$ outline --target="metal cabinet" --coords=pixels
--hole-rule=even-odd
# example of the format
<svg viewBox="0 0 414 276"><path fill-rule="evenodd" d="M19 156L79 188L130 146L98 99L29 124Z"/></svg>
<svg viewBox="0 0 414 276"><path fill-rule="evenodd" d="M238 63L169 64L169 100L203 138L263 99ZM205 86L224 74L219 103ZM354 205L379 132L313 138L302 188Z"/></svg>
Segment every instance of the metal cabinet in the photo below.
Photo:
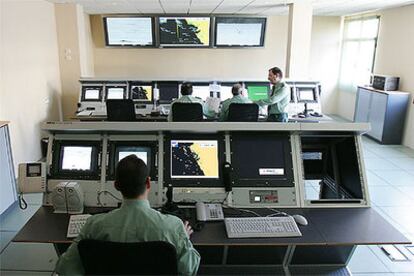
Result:
<svg viewBox="0 0 414 276"><path fill-rule="evenodd" d="M401 144L404 127L404 125L409 98L409 93L397 91L384 91L378 90L368 87L358 87L356 101L354 117L354 122L367 122L371 123L371 129L366 135L384 144Z"/></svg>

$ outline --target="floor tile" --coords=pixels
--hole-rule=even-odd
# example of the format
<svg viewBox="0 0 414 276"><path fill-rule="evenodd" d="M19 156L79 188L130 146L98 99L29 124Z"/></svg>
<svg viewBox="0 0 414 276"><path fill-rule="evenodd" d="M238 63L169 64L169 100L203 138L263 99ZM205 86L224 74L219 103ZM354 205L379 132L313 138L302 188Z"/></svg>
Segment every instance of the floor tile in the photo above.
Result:
<svg viewBox="0 0 414 276"><path fill-rule="evenodd" d="M414 202L414 182L412 186L400 186L396 187L397 189L401 191L406 195L412 199Z"/></svg>
<svg viewBox="0 0 414 276"><path fill-rule="evenodd" d="M370 186L387 186L390 184L384 180L376 175L375 171L369 170L366 171L366 173L369 187Z"/></svg>
<svg viewBox="0 0 414 276"><path fill-rule="evenodd" d="M387 268L374 253L370 250L368 246L358 246L355 251L348 265L349 270L353 273L366 273L368 272L373 273L390 272Z"/></svg>
<svg viewBox="0 0 414 276"><path fill-rule="evenodd" d="M396 170L401 169L398 167L393 163L385 159L379 158L365 158L364 160L366 169L373 170Z"/></svg>
<svg viewBox="0 0 414 276"><path fill-rule="evenodd" d="M382 148L377 148L377 150L373 149L369 150L371 151L376 155L382 158L404 158L411 157L407 155L407 154L400 150L402 148L389 147L386 147Z"/></svg>
<svg viewBox="0 0 414 276"><path fill-rule="evenodd" d="M13 209L9 211L7 215L1 219L0 224L0 231L19 231L24 225L34 214L39 208L41 206L37 205L28 205L27 209L23 210L21 210L17 205L13 207Z"/></svg>
<svg viewBox="0 0 414 276"><path fill-rule="evenodd" d="M414 206L414 201L409 197L394 187L388 186L370 186L369 190L371 201L376 205L381 207L392 206Z"/></svg>
<svg viewBox="0 0 414 276"><path fill-rule="evenodd" d="M42 205L43 195L43 193L34 193L32 194L24 194L24 198L27 203L27 204L36 205Z"/></svg>
<svg viewBox="0 0 414 276"><path fill-rule="evenodd" d="M379 246L370 246L370 248L373 252L382 262L387 268L390 272L397 273L414 273L414 263L413 258L410 258L410 261L406 262L392 262L385 254L380 248ZM406 249L402 246L398 246L399 249L407 256L409 254Z"/></svg>
<svg viewBox="0 0 414 276"><path fill-rule="evenodd" d="M377 176L384 180L388 183L393 186L413 186L414 188L414 176L403 170L392 170L394 171L386 170L373 170L369 172L371 172L375 174Z"/></svg>
<svg viewBox="0 0 414 276"><path fill-rule="evenodd" d="M409 171L414 172L414 158L389 158L388 160L396 166L402 169Z"/></svg>
<svg viewBox="0 0 414 276"><path fill-rule="evenodd" d="M414 149L413 149L406 147L401 147L403 148L399 148L397 149L407 155L407 157L414 157Z"/></svg>
<svg viewBox="0 0 414 276"><path fill-rule="evenodd" d="M369 150L371 149L365 147L364 149L363 147L363 157L366 158L379 158L380 156L376 154L373 150Z"/></svg>
<svg viewBox="0 0 414 276"><path fill-rule="evenodd" d="M413 232L414 234L414 217L412 212L408 208L397 206L399 207L380 207L381 210L385 213L394 221L399 224L402 228L400 231L409 232Z"/></svg>

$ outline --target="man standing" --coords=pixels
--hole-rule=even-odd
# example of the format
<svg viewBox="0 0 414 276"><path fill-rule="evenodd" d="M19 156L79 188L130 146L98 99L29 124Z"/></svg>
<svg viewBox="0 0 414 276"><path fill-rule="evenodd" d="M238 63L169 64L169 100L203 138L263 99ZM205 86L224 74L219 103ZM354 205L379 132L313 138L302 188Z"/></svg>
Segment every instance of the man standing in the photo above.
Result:
<svg viewBox="0 0 414 276"><path fill-rule="evenodd" d="M267 99L260 100L256 102L258 105L263 106L268 105L268 115L267 122L288 122L288 115L286 111L288 105L290 101L290 89L288 85L283 81L283 73L278 67L274 67L270 69L269 68L268 79L273 86L272 91Z"/></svg>

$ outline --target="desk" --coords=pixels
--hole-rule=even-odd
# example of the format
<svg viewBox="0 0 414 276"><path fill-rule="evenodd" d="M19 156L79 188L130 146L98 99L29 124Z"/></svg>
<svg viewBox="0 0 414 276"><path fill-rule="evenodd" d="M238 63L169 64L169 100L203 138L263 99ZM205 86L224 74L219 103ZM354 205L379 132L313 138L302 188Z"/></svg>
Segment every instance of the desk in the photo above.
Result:
<svg viewBox="0 0 414 276"><path fill-rule="evenodd" d="M371 208L341 208L315 209L279 209L290 214L303 214L310 223L306 226L299 226L303 237L287 238L263 238L227 239L224 222L207 222L201 231L194 233L191 238L192 242L202 256L202 265L200 269L203 273L225 273L226 269L234 274L237 265L241 266L250 265L242 268L241 273L263 273L263 270L257 270L259 265L273 268L272 272L279 271L282 275L286 269L300 273L302 265L328 265L331 270L336 271L345 269L356 245L393 244L407 244L411 242L406 238ZM68 246L72 241L66 237L69 214L54 214L52 207L41 207L15 237L12 242L29 242L62 244ZM233 209L224 209L225 216L251 216L251 214L245 214ZM85 212L95 213L107 211L110 209L96 208L86 208ZM274 212L267 209L254 209L263 216ZM321 267L325 271L329 268ZM222 270L216 270L221 266Z"/></svg>

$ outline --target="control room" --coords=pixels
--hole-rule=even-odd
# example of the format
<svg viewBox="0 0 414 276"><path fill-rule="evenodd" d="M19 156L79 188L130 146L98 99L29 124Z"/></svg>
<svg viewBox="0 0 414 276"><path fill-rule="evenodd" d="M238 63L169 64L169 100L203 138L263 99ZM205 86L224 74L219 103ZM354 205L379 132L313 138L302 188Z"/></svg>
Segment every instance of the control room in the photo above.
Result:
<svg viewBox="0 0 414 276"><path fill-rule="evenodd" d="M1 0L0 5L1 19L0 146L0 275L391 275L414 275L414 223L411 209L414 203L414 0L331 0Z"/></svg>

